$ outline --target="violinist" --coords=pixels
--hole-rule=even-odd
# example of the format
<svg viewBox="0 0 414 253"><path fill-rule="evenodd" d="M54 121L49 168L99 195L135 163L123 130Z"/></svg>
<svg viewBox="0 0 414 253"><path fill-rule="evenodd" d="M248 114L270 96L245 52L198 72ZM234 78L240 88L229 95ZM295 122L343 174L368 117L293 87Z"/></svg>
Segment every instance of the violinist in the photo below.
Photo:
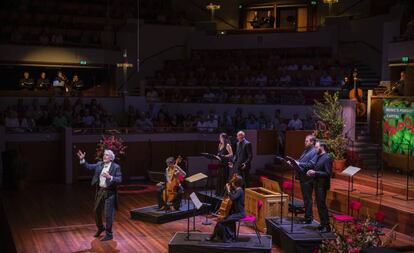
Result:
<svg viewBox="0 0 414 253"><path fill-rule="evenodd" d="M215 240L220 240L224 242L228 242L235 241L236 237L236 222L241 219L245 217L246 213L244 207L244 192L242 188L243 181L242 177L237 175L234 179L231 180L231 183L226 184L226 192L231 200L232 204L231 210L229 215L216 223L212 236L205 239L208 241Z"/></svg>
<svg viewBox="0 0 414 253"><path fill-rule="evenodd" d="M168 210L175 211L179 209L181 200L182 199L182 195L184 191L180 181L185 178L186 172L180 168L177 164L181 161L181 157L179 157L175 160L172 156L166 159L167 168L165 173L166 181L161 183L157 184L158 200L158 205L160 210Z"/></svg>

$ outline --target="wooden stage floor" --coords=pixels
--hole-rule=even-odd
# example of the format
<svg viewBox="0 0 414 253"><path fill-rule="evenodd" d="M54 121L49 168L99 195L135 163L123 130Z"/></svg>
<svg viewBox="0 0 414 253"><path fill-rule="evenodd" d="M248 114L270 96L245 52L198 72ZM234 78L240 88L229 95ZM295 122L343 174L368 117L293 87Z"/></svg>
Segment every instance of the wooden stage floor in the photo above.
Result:
<svg viewBox="0 0 414 253"><path fill-rule="evenodd" d="M32 186L22 192L1 192L4 213L7 218L16 250L20 253L30 253L34 252L47 253L70 252L74 253L103 252L109 253L124 252L168 252L168 243L176 231L186 231L187 225L186 219L163 224L155 224L132 220L129 213L130 209L155 204L156 200L155 192L135 193L122 193L119 197L119 209L116 213L114 228L114 241L102 242L92 237L96 231L94 223L93 208L94 188L85 183L70 186L62 185L50 185ZM214 225L204 226L200 224L205 218L199 215L196 220L196 228L204 232L212 232ZM241 226L241 233L255 233L250 227ZM274 246L272 252L282 252Z"/></svg>
<svg viewBox="0 0 414 253"><path fill-rule="evenodd" d="M155 192L121 193L119 199L119 209L116 213L114 228L114 241L102 242L92 237L96 231L92 209L93 207L94 189L87 182L73 185L33 185L22 191L1 191L1 203L3 207L0 211L0 216L5 214L11 233L10 237L14 243L15 250L10 252L29 253L36 252L43 253L70 252L74 253L103 252L109 253L124 252L168 252L168 243L176 231L185 231L187 226L187 219L161 224L155 224L132 220L129 213L130 209L156 204ZM414 237L398 233L394 244L398 246L414 245ZM207 226L200 225L205 217L199 215L196 220L196 228L204 232L212 232L214 224ZM253 233L254 231L249 227L241 226L241 233ZM0 237L0 252L9 252ZM272 252L283 252L274 245Z"/></svg>

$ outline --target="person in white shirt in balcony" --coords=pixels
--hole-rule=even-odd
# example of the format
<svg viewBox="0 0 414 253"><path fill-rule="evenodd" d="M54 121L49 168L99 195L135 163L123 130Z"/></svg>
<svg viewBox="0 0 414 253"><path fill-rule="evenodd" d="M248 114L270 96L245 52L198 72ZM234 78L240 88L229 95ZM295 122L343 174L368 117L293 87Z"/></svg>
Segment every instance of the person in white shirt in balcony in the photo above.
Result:
<svg viewBox="0 0 414 253"><path fill-rule="evenodd" d="M292 119L289 121L288 125L288 129L291 130L298 130L303 129L303 124L301 120L299 118L298 114L294 114Z"/></svg>
<svg viewBox="0 0 414 253"><path fill-rule="evenodd" d="M331 76L325 72L324 73L320 78L320 85L323 86L332 86L333 82L333 80Z"/></svg>

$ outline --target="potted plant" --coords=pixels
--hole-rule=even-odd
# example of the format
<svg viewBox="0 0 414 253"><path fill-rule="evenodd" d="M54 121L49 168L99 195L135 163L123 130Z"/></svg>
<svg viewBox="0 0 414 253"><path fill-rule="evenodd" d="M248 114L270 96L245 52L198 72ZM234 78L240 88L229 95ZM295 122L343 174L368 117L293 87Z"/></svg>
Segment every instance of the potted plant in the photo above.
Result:
<svg viewBox="0 0 414 253"><path fill-rule="evenodd" d="M342 107L339 102L339 93L337 92L333 94L326 92L324 94L324 100L321 102L315 100L314 114L318 120L318 126L314 136L325 141L328 147L331 157L333 161L333 167L334 171L341 171L345 168L346 164L347 140L343 134L344 125L344 121L342 117Z"/></svg>

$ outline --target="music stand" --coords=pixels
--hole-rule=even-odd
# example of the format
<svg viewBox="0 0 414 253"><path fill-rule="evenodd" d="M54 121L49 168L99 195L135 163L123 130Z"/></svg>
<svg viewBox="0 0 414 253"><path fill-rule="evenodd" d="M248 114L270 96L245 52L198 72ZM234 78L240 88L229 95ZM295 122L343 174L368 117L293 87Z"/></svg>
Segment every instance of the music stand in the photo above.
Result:
<svg viewBox="0 0 414 253"><path fill-rule="evenodd" d="M282 225L283 223L283 209L284 203L283 198L284 194L283 189L283 175L282 178L282 187L280 189L280 221L278 222L276 221L277 224ZM277 159L285 164L290 167L292 167L287 163L286 159L280 156L276 156L276 160Z"/></svg>
<svg viewBox="0 0 414 253"><path fill-rule="evenodd" d="M348 176L348 180L347 197L347 212L348 216L350 212L350 202L351 184L351 180L355 174L359 172L362 169L357 167L352 166L348 166L346 169L341 172L341 174ZM345 190L343 189L338 189L341 190ZM352 187L353 189L353 186Z"/></svg>
<svg viewBox="0 0 414 253"><path fill-rule="evenodd" d="M287 163L292 169L292 174L291 178L292 182L291 197L291 205L293 208L294 204L294 195L295 197L294 190L296 174L296 171L303 173L303 171L296 160L291 157L287 156L284 158L288 161ZM290 231L287 231L287 229L285 229L286 232L292 234L303 234L306 232L304 231L293 231L294 219L294 212L291 212L291 216Z"/></svg>
<svg viewBox="0 0 414 253"><path fill-rule="evenodd" d="M207 159L211 160L215 160L219 162L223 161L222 160L220 156L214 154L203 152L199 154ZM206 189L205 189L207 194L207 187L209 187L210 197L210 206L212 206L212 202L213 196L212 191L213 191L212 187L213 181L212 181L213 179L210 174L208 181L207 179ZM203 222L203 225L209 225L212 223L208 221L207 222L207 218L206 221ZM207 216L210 210L207 209ZM208 172L210 173L210 171Z"/></svg>
<svg viewBox="0 0 414 253"><path fill-rule="evenodd" d="M392 197L397 199L406 201L410 201L414 200L414 198L413 197L409 197L409 186L410 171L411 173L410 166L410 156L411 152L409 143L407 144L400 144L404 146L404 145L408 146L407 159L406 164L407 162L406 175L406 193L404 198L404 196L396 195L392 196Z"/></svg>
<svg viewBox="0 0 414 253"><path fill-rule="evenodd" d="M186 178L185 181L188 182L189 186L190 184L193 186L193 190L195 188L193 184L194 182L194 184L199 181L204 179L208 178L208 176L202 173L199 173L195 174ZM195 204L193 198L191 198L191 195L188 195L187 200L188 201L187 206L187 211L191 210L190 209L190 199L197 208L196 203ZM190 229L189 230L190 224L190 216L188 216L187 219L187 239L189 239L189 235ZM195 213L194 211L193 220L193 227L192 231L196 231L195 228ZM200 202L197 197L198 202L197 203ZM194 192L191 194L195 194ZM197 210L199 209L198 207Z"/></svg>

